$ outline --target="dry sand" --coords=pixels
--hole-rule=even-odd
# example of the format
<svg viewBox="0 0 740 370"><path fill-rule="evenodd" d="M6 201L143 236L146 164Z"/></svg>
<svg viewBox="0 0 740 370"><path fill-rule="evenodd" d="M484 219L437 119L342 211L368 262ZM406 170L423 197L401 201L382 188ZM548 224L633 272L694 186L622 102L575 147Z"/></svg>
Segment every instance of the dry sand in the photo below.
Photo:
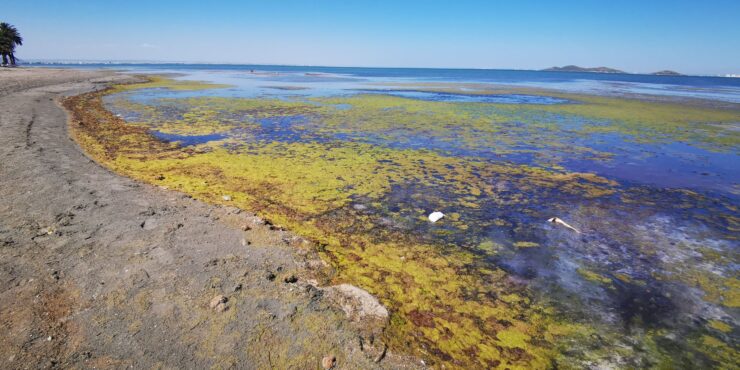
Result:
<svg viewBox="0 0 740 370"><path fill-rule="evenodd" d="M324 356L336 356L336 368L415 368L418 361L385 353L377 328L364 331L362 319L346 317L347 299L307 284L308 278L331 276L332 271L313 255L309 243L294 235L266 224L252 214L232 208L209 205L175 192L143 184L111 173L86 157L67 134L67 115L56 102L60 97L102 88L112 81L124 81L133 77L104 71L0 68L0 362L3 368L209 368L320 368ZM217 302L210 304L217 295L224 295L226 303Z"/></svg>

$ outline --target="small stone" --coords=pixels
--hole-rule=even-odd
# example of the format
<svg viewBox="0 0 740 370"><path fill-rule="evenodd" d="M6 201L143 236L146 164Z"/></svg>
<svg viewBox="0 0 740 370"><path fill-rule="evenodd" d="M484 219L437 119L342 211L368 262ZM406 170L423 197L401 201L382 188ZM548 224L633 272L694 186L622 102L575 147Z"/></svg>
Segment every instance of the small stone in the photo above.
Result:
<svg viewBox="0 0 740 370"><path fill-rule="evenodd" d="M222 295L217 295L212 299L210 303L210 307L213 309L217 309L219 305L224 304L228 301L228 298Z"/></svg>
<svg viewBox="0 0 740 370"><path fill-rule="evenodd" d="M229 195L223 195L222 198L224 201L231 201L232 199L233 198Z"/></svg>
<svg viewBox="0 0 740 370"><path fill-rule="evenodd" d="M332 355L328 355L330 356L325 356L322 360L322 367L325 369L333 369L336 364L336 357Z"/></svg>
<svg viewBox="0 0 740 370"><path fill-rule="evenodd" d="M161 181L165 179L165 176L164 176L160 174L160 175L157 176L156 179L157 180Z"/></svg>
<svg viewBox="0 0 740 370"><path fill-rule="evenodd" d="M274 281L276 277L276 276L273 272L269 271L268 270L265 274L265 278L270 281Z"/></svg>
<svg viewBox="0 0 740 370"><path fill-rule="evenodd" d="M291 275L289 276L284 278L284 282L287 283L295 283L299 280L298 279L295 275Z"/></svg>
<svg viewBox="0 0 740 370"><path fill-rule="evenodd" d="M238 284L234 286L233 291L236 292L241 290L243 286L241 285L243 284Z"/></svg>
<svg viewBox="0 0 740 370"><path fill-rule="evenodd" d="M48 336L47 339L47 341L51 341L53 338L53 336Z"/></svg>
<svg viewBox="0 0 740 370"><path fill-rule="evenodd" d="M157 228L159 223L157 219L153 217L149 217L151 218L147 218L144 222L142 222L140 226L145 230L149 231L154 229Z"/></svg>
<svg viewBox="0 0 740 370"><path fill-rule="evenodd" d="M227 310L227 308L226 304L222 302L223 303L219 303L214 309L216 312L223 312Z"/></svg>

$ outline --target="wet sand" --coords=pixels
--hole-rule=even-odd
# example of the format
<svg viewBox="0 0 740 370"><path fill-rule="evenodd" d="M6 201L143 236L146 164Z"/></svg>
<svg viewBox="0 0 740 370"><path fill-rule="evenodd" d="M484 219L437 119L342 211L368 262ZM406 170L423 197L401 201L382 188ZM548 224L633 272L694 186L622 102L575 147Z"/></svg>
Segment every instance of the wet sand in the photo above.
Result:
<svg viewBox="0 0 740 370"><path fill-rule="evenodd" d="M57 103L61 97L103 88L109 83L127 81L134 77L109 72L69 70L0 68L0 267L0 361L4 368L155 368L229 368L320 368L324 356L336 356L336 368L409 368L420 362L385 352L380 326L369 329L366 320L379 318L356 317L358 312L378 310L355 310L351 318L344 313L367 298L342 295L356 290L317 288L315 280L328 281L333 272L315 256L309 242L239 209L205 204L183 194L144 184L114 174L87 158L67 134L67 116ZM224 303L212 302L219 295L226 297Z"/></svg>

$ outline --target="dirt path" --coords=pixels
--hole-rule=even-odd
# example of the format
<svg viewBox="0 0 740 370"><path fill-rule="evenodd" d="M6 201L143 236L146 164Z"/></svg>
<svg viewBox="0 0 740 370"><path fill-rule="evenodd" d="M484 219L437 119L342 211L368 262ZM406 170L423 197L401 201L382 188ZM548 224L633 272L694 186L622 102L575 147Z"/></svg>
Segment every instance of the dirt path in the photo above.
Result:
<svg viewBox="0 0 740 370"><path fill-rule="evenodd" d="M103 87L106 82L131 78L107 72L16 69L0 71L0 363L3 368L77 367L82 368L206 368L215 366L227 368L320 368L323 356L336 355L338 368L410 367L411 361L388 354L381 361L382 341L357 330L358 325L349 321L335 303L333 291L318 289L306 283L309 276L332 274L311 253L303 240L236 209L208 205L181 194L135 182L112 173L86 158L66 132L67 118L54 99ZM228 300L212 309L211 300L221 294Z"/></svg>

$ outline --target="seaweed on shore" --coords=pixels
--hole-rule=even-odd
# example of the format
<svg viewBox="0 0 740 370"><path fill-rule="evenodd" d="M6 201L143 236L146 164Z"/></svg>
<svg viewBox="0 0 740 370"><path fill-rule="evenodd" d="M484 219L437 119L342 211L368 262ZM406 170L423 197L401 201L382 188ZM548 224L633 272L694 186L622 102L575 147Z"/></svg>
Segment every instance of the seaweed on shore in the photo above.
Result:
<svg viewBox="0 0 740 370"><path fill-rule="evenodd" d="M69 98L64 105L72 111L71 133L90 156L116 172L154 184L178 190L209 202L227 203L251 210L316 242L317 250L338 272L331 283L355 283L378 297L393 313L384 335L390 347L424 357L433 366L481 368L534 368L602 366L677 368L689 363L699 366L730 366L738 360L735 337L738 279L728 261L737 261L735 233L740 227L736 204L689 191L660 191L648 187L628 186L595 174L565 170L555 161L542 160L543 165L525 165L477 155L451 155L447 150L388 145L418 133L440 140L459 140L471 151L491 144L485 139L496 137L501 146L490 149L497 154L520 150L522 138L529 137L532 152L547 150L606 158L610 154L556 140L558 134L577 136L614 129L639 140L684 140L729 151L738 148L738 135L695 123L701 119L716 123L737 119L737 112L692 111L608 98L577 97L582 103L535 107L429 102L379 95L360 95L300 102L259 99L193 98L160 100L156 106L121 103L149 118L130 124L105 109L103 97L124 91L118 88ZM287 116L315 117L301 123L302 140L254 140L261 119ZM159 141L148 130L185 134L237 131L231 138L189 146ZM544 221L555 213L579 224L584 236L550 226ZM548 119L564 115L578 116L585 125L566 132ZM424 220L429 211L442 209L449 216L433 226ZM357 132L380 137L384 142L340 139ZM124 90L169 86L157 79L151 85L129 86ZM346 103L351 109L333 108ZM686 297L674 296L688 290Z"/></svg>

